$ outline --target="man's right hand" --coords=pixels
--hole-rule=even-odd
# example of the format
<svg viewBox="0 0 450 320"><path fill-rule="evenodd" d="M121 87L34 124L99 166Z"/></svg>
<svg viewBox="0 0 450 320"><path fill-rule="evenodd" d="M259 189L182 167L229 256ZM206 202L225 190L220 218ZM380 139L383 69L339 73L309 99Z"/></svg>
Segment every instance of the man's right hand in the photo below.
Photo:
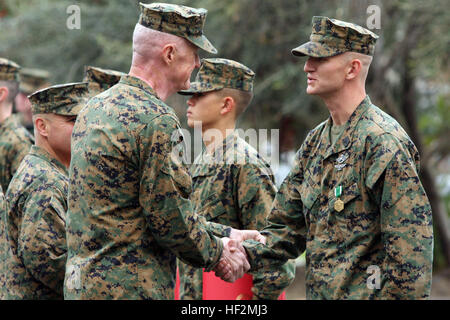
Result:
<svg viewBox="0 0 450 320"><path fill-rule="evenodd" d="M222 238L223 244L223 250L221 258L219 263L214 269L215 275L219 277L223 280L229 282L233 282L240 278L250 269L250 265L247 260L245 250L242 246L241 243L236 240L232 240L228 238Z"/></svg>
<svg viewBox="0 0 450 320"><path fill-rule="evenodd" d="M259 242L263 244L266 244L266 238L262 235L256 230L240 230L232 228L230 234L229 238L237 241L240 243L246 240L254 240Z"/></svg>

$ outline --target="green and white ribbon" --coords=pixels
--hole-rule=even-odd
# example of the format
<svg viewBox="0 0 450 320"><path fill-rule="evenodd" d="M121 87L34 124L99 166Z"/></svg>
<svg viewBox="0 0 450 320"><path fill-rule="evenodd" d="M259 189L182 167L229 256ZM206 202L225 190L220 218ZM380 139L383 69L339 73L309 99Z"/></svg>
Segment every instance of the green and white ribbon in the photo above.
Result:
<svg viewBox="0 0 450 320"><path fill-rule="evenodd" d="M337 186L339 187L336 187L334 191L335 191L335 197L338 198L341 196L342 192L342 186Z"/></svg>

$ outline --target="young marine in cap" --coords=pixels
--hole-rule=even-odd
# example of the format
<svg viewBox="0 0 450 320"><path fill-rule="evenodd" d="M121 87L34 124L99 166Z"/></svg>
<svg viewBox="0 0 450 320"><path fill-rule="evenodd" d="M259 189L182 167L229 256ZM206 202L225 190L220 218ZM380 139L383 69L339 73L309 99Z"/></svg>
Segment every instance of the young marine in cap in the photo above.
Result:
<svg viewBox="0 0 450 320"><path fill-rule="evenodd" d="M36 143L24 158L7 191L7 210L0 219L4 233L0 241L2 245L2 265L5 278L4 284L0 288L1 296L5 299L63 299L63 283L67 253L65 223L66 219L68 186L68 170L71 154L71 134L78 113L85 104L88 92L88 83L73 83L54 86L38 91L29 97L32 107Z"/></svg>
<svg viewBox="0 0 450 320"><path fill-rule="evenodd" d="M20 164L23 158L28 152L34 140L31 134L22 126L18 117L12 114L13 102L19 91L19 74L20 66L14 62L0 57L0 184L4 192L7 190L9 183Z"/></svg>
<svg viewBox="0 0 450 320"><path fill-rule="evenodd" d="M325 17L314 17L310 41L292 50L295 56L309 56L303 70L308 74L307 93L321 97L330 112L330 117L310 132L296 155L295 165L285 180L276 196L268 227L262 232L270 246L253 243L244 243L253 270L295 258L306 249L306 293L308 299L428 299L430 294L433 253L433 236L431 207L418 176L419 166L419 154L412 141L396 120L374 105L365 91L365 82L372 57L377 36L370 31L353 24Z"/></svg>
<svg viewBox="0 0 450 320"><path fill-rule="evenodd" d="M210 234L192 209L189 199L191 180L186 167L171 151L180 141L171 138L181 128L174 110L164 103L168 96L189 87L191 72L201 64L197 52L199 48L211 52L216 51L203 34L206 10L161 3L144 4L140 3L141 14L133 35L133 57L129 74L122 76L118 84L91 99L79 115L73 133L72 157L70 172L69 205L67 227L68 255L64 294L66 299L174 299L176 257L197 267L205 267L212 270L221 259L241 276L249 267L242 252L229 246L232 240L221 240Z"/></svg>
<svg viewBox="0 0 450 320"><path fill-rule="evenodd" d="M235 129L237 119L249 105L253 97L253 83L255 74L251 69L233 60L216 58L218 59L204 59L195 80L189 89L178 93L192 96L187 102L188 107L187 111L188 125L193 128L196 122L200 124L206 148L196 159L190 168L193 184L191 199L194 209L197 213L205 216L207 220L230 226L236 229L252 229L261 230L265 225L276 191L273 174L269 164L260 156L256 150L240 137ZM285 288L293 281L296 267L291 262L276 271L253 273L253 282L250 274L245 277L249 280L236 289L238 293L231 297L227 286L214 285L206 280L209 275L201 270L189 266L179 261L180 287L180 299L205 299L204 290L217 292L214 298L220 299L235 298L248 299L252 294L254 299L277 299Z"/></svg>
<svg viewBox="0 0 450 320"><path fill-rule="evenodd" d="M50 76L49 72L39 69L21 68L19 72L20 72L20 81L19 92L15 99L15 109L19 114L21 122L26 129L32 134L34 133L32 117L31 104L27 96L39 90L50 86L49 78Z"/></svg>

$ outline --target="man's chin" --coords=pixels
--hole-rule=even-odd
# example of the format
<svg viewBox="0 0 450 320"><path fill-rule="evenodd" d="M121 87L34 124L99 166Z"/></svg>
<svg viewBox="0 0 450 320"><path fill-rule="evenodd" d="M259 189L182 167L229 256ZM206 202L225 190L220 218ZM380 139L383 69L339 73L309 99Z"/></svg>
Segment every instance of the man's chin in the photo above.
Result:
<svg viewBox="0 0 450 320"><path fill-rule="evenodd" d="M306 90L306 93L309 95L317 95L317 93L315 89L308 86Z"/></svg>
<svg viewBox="0 0 450 320"><path fill-rule="evenodd" d="M190 80L186 82L185 82L181 89L177 91L185 90L188 90L190 87Z"/></svg>

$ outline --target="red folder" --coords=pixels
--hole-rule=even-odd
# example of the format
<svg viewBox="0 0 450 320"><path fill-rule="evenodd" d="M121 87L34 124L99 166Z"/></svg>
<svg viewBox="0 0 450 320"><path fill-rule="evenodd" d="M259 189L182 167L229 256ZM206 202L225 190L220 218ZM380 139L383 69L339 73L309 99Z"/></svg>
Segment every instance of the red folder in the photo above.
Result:
<svg viewBox="0 0 450 320"><path fill-rule="evenodd" d="M253 285L253 277L247 273L241 278L232 283L227 282L222 280L218 277L216 277L214 272L203 272L203 300L251 300L253 296L251 289ZM175 300L179 300L179 283L180 285L178 270L177 268L177 274L175 292ZM284 291L277 300L286 300L285 293Z"/></svg>

